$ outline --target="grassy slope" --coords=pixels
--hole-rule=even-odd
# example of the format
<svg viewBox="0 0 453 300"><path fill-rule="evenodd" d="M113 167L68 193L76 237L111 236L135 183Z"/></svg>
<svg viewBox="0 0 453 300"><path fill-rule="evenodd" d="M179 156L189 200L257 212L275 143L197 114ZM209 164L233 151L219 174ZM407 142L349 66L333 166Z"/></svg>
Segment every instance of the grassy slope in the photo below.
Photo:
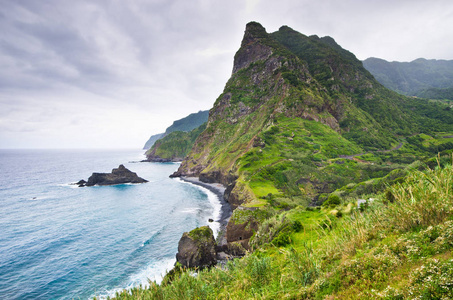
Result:
<svg viewBox="0 0 453 300"><path fill-rule="evenodd" d="M298 299L402 299L420 297L424 299L450 299L453 295L453 261L451 253L453 246L453 168L450 166L424 171L411 171L404 181L389 188L387 193L381 195L363 212L345 204L335 208L343 211L343 218L333 217L330 213L333 207L316 210L307 210L301 207L275 216L262 225L255 238L256 251L243 259L229 262L225 269L217 268L199 272L196 277L185 271L170 284L158 285L152 283L149 289L136 288L129 293L125 291L117 295L117 299ZM261 230L267 230L265 239L261 235ZM297 220L303 226L294 226Z"/></svg>
<svg viewBox="0 0 453 300"><path fill-rule="evenodd" d="M157 157L165 159L172 159L176 158L183 159L188 153L191 150L196 139L200 134L206 127L206 123L189 132L177 131L171 132L171 133L155 142L155 143L146 153L147 157Z"/></svg>

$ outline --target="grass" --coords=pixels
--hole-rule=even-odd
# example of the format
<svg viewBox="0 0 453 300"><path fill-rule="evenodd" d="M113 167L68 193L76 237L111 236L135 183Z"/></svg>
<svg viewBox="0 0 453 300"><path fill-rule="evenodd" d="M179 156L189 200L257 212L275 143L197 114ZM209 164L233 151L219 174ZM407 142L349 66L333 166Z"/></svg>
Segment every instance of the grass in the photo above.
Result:
<svg viewBox="0 0 453 300"><path fill-rule="evenodd" d="M194 276L186 270L170 284L158 285L151 282L149 288L136 288L116 294L117 299L344 299L450 299L453 295L453 260L451 254L453 245L453 170L452 165L432 170L409 172L404 181L389 187L393 198L382 194L362 213L351 205L343 205L338 209L351 212L338 219L330 215L327 209L307 209L300 207L275 215L261 226L268 226L264 234L277 236L297 220L303 225L299 232L291 231L289 244L277 246L271 242L258 245L257 250L240 260L229 261L225 268L214 268L199 272Z"/></svg>

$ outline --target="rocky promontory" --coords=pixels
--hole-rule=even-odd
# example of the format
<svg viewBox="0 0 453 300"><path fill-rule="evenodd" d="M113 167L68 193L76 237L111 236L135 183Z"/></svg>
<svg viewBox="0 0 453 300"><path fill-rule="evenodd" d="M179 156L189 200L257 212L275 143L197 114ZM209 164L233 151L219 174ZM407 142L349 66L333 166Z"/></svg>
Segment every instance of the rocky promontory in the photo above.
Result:
<svg viewBox="0 0 453 300"><path fill-rule="evenodd" d="M181 264L183 267L190 268L202 268L210 267L216 264L216 243L211 229L207 226L202 226L189 232L185 232L181 238L178 245L178 252L176 256L177 262Z"/></svg>
<svg viewBox="0 0 453 300"><path fill-rule="evenodd" d="M134 172L131 171L125 167L121 164L118 168L113 169L111 173L94 173L89 177L88 181L81 180L76 183L79 187L99 185L111 185L129 183L144 183L148 181L140 177Z"/></svg>

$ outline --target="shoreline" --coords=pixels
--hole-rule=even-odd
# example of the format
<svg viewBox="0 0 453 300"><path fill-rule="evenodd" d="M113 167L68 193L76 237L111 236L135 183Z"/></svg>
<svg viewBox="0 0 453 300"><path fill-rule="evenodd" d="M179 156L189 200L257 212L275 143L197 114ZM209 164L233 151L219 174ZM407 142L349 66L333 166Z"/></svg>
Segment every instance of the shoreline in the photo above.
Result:
<svg viewBox="0 0 453 300"><path fill-rule="evenodd" d="M225 200L224 195L226 188L222 184L218 183L207 183L200 181L198 177L185 177L181 176L179 180L186 182L203 187L214 193L217 197L221 205L220 214L220 218L214 221L220 223L220 228L219 233L217 239L217 244L220 246L226 244L226 227L232 214L232 210L230 204Z"/></svg>

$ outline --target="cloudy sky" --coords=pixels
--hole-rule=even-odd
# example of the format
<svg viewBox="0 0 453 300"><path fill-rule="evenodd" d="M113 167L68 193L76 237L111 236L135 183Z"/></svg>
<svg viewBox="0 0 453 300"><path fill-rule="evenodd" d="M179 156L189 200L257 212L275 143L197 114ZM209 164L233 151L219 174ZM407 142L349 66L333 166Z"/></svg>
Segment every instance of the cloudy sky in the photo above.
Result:
<svg viewBox="0 0 453 300"><path fill-rule="evenodd" d="M257 20L271 33L284 24L306 35L331 36L344 48L354 53L361 60L371 57L378 57L393 61L409 61L421 57L432 59L453 59L453 2L449 0L269 0L90 0L65 1L57 0L0 0L0 148L141 148L151 134L162 132L175 120L197 111L211 108L231 74L234 54L239 47L246 23Z"/></svg>

